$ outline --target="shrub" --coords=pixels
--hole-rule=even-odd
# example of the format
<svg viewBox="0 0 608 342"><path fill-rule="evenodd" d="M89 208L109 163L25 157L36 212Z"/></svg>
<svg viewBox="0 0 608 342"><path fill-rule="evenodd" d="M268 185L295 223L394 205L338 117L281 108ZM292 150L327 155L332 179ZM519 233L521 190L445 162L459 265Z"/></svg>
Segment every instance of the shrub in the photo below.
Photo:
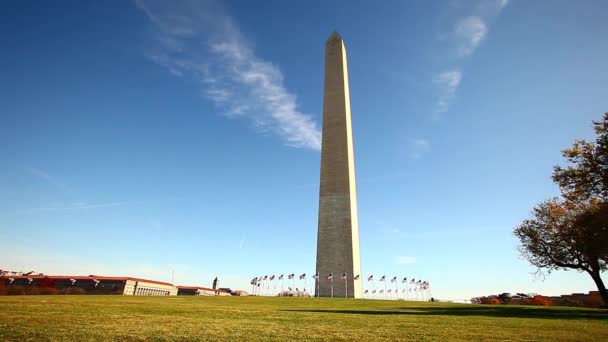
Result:
<svg viewBox="0 0 608 342"><path fill-rule="evenodd" d="M40 294L40 288L32 286L27 286L23 289L25 289L25 294L28 295L36 295Z"/></svg>
<svg viewBox="0 0 608 342"><path fill-rule="evenodd" d="M552 305L552 301L548 298L543 296L538 295L534 297L533 297L530 302L530 305L547 306L548 306Z"/></svg>
<svg viewBox="0 0 608 342"><path fill-rule="evenodd" d="M584 306L586 307L599 308L604 306L604 303L600 295L592 295L589 297L584 299L583 302Z"/></svg>
<svg viewBox="0 0 608 342"><path fill-rule="evenodd" d="M10 285L8 288L8 295L25 295L26 293L25 289L23 286L15 285Z"/></svg>
<svg viewBox="0 0 608 342"><path fill-rule="evenodd" d="M59 290L55 288L45 287L39 288L38 293L38 294L43 295L55 295L59 294Z"/></svg>
<svg viewBox="0 0 608 342"><path fill-rule="evenodd" d="M68 295L82 295L86 294L86 291L84 289L77 287L69 287L61 290L61 294Z"/></svg>
<svg viewBox="0 0 608 342"><path fill-rule="evenodd" d="M571 298L566 298L568 297L561 299L559 305L564 306L578 307L582 307L583 305L583 303L579 300L578 300Z"/></svg>

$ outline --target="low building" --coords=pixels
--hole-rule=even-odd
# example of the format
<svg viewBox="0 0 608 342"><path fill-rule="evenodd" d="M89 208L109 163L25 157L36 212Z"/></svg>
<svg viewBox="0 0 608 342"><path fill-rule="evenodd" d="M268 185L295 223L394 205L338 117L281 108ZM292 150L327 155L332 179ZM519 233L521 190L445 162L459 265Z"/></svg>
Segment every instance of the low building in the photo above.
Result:
<svg viewBox="0 0 608 342"><path fill-rule="evenodd" d="M202 287L196 286L178 286L178 295L183 295L206 296L230 296L231 293L222 289L215 290L211 288Z"/></svg>
<svg viewBox="0 0 608 342"><path fill-rule="evenodd" d="M4 286L23 289L24 293L32 293L34 289L55 289L67 293L98 294L132 295L163 296L176 295L178 291L174 285L169 283L146 279L129 277L95 276L97 275L81 276L56 276L34 275L22 275L20 276L4 276L0 277L0 281Z"/></svg>

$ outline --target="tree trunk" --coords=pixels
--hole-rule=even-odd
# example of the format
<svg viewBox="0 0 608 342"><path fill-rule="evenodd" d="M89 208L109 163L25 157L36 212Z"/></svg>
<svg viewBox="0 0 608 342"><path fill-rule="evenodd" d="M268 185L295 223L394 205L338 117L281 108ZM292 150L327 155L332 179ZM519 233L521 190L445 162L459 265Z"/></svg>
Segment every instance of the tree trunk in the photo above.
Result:
<svg viewBox="0 0 608 342"><path fill-rule="evenodd" d="M594 281L596 285L604 303L604 307L608 307L608 291L605 286L601 278L601 273L598 268L598 270L592 269L589 273Z"/></svg>

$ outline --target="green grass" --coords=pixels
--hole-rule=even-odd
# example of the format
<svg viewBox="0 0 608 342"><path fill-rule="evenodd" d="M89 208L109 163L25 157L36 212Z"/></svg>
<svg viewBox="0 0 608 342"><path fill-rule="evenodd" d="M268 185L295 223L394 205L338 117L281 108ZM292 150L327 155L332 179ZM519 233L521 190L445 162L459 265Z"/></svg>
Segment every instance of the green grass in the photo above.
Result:
<svg viewBox="0 0 608 342"><path fill-rule="evenodd" d="M535 341L539 340L558 341L608 341L608 311L601 310L555 307L500 306L363 300L244 297L139 297L116 296L0 296L0 341L101 340L292 340L300 339L333 340L480 341Z"/></svg>

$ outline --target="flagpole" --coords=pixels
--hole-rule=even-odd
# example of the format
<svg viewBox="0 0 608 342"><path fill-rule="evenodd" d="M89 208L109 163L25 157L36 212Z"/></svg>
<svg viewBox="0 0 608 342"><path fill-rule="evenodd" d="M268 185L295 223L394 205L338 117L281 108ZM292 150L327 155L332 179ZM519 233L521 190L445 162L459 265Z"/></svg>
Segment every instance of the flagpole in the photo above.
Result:
<svg viewBox="0 0 608 342"><path fill-rule="evenodd" d="M373 278L372 279L372 291L373 289L372 298L375 299L376 299L375 286L375 282Z"/></svg>
<svg viewBox="0 0 608 342"><path fill-rule="evenodd" d="M387 290L386 281L386 277L384 280L384 297L386 301L387 298Z"/></svg>
<svg viewBox="0 0 608 342"><path fill-rule="evenodd" d="M333 282L334 284L333 280L333 276L332 274L331 283L331 298L333 298Z"/></svg>
<svg viewBox="0 0 608 342"><path fill-rule="evenodd" d="M345 298L348 298L348 290L347 277L347 273L343 274L345 275L344 280L345 278Z"/></svg>
<svg viewBox="0 0 608 342"><path fill-rule="evenodd" d="M397 300L401 299L399 297L399 284L398 286L399 282L397 278L396 282L397 294Z"/></svg>

